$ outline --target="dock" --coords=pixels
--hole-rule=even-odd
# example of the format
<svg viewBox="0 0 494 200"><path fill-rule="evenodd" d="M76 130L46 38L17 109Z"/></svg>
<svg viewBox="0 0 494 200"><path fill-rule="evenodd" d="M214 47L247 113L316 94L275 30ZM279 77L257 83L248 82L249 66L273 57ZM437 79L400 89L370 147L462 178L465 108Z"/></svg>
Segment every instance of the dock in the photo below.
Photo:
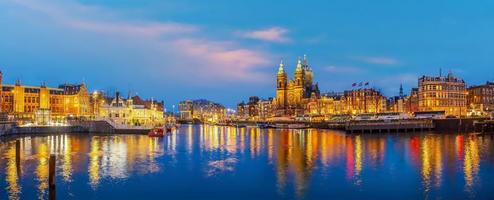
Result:
<svg viewBox="0 0 494 200"><path fill-rule="evenodd" d="M494 120L486 120L484 121L479 121L475 122L473 126L474 126L475 132L482 133L494 133Z"/></svg>
<svg viewBox="0 0 494 200"><path fill-rule="evenodd" d="M419 132L430 131L434 130L434 124L432 120L402 120L398 121L351 121L346 123L345 128L346 132L351 134L356 133L398 133L415 132Z"/></svg>

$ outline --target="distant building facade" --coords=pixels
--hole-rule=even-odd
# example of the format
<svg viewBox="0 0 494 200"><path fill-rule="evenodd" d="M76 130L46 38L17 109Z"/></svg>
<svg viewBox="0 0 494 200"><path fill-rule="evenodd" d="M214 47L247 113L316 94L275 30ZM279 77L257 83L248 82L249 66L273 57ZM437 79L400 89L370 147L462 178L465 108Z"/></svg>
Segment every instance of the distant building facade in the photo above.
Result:
<svg viewBox="0 0 494 200"><path fill-rule="evenodd" d="M467 103L473 114L480 115L486 115L494 111L494 82L486 82L486 83L482 85L474 86L468 88Z"/></svg>
<svg viewBox="0 0 494 200"><path fill-rule="evenodd" d="M273 100L272 98L266 99L260 99L260 98L256 96L252 96L247 103L243 102L239 103L237 106L237 119L242 120L249 120L253 121L262 120L266 120L270 118L274 115L273 108Z"/></svg>
<svg viewBox="0 0 494 200"><path fill-rule="evenodd" d="M128 126L147 126L149 127L160 126L164 124L164 108L163 102L156 102L153 100L143 100L138 96L130 97L126 99L120 96L120 93L116 93L115 97L105 97L98 95L98 92L93 93L91 102L95 104L91 106L95 108L95 116L100 119L106 119L117 125Z"/></svg>
<svg viewBox="0 0 494 200"><path fill-rule="evenodd" d="M454 77L451 72L446 76L423 76L418 79L419 97L419 111L445 111L446 116L467 116L467 93L466 84L464 80L460 78Z"/></svg>
<svg viewBox="0 0 494 200"><path fill-rule="evenodd" d="M376 113L385 112L387 103L386 98L381 92L374 89L369 88L360 89L347 91L344 92L344 99L346 108L345 109L348 114L353 114Z"/></svg>
<svg viewBox="0 0 494 200"><path fill-rule="evenodd" d="M208 100L202 99L197 100L186 100L179 103L179 107L180 117L181 120L189 120L187 121L195 120L199 120L203 122L218 122L223 120L227 118L227 114L226 109L223 105Z"/></svg>
<svg viewBox="0 0 494 200"><path fill-rule="evenodd" d="M307 103L307 107L305 115L309 116L312 120L319 121L326 120L332 115L337 115L341 114L346 113L344 102L344 97L343 93L327 93L325 94L321 94L320 98L316 98L315 96L311 97L309 102Z"/></svg>
<svg viewBox="0 0 494 200"><path fill-rule="evenodd" d="M417 88L412 88L410 92L410 95L405 98L405 112L411 113L418 112L419 110L419 89Z"/></svg>
<svg viewBox="0 0 494 200"><path fill-rule="evenodd" d="M3 84L3 75L0 71L0 107L2 112L13 115L18 122L40 122L41 124L45 124L49 122L63 122L66 117L89 117L92 115L90 105L89 95L85 84L63 84L56 88L47 87L45 83L40 86L29 86L21 84L19 80L13 85Z"/></svg>

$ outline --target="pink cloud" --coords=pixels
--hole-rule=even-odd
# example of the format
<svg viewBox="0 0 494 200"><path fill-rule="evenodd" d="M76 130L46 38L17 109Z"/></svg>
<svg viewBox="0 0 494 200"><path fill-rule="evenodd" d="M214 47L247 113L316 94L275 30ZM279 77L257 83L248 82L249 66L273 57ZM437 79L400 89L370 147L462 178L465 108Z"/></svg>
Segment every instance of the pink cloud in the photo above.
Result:
<svg viewBox="0 0 494 200"><path fill-rule="evenodd" d="M180 24L174 23L147 23L133 24L114 22L116 23L111 23L103 22L105 23L87 21L81 20L64 20L63 22L67 25L76 28L98 32L105 33L120 33L140 35L157 37L158 36L166 34L187 33L195 32L197 29L196 27L189 25Z"/></svg>
<svg viewBox="0 0 494 200"><path fill-rule="evenodd" d="M231 81L241 81L254 82L265 81L269 77L265 74L258 71L264 67L269 65L269 57L257 51L241 48L229 43L194 39L189 38L187 39L181 39L174 42L172 46L188 57L192 57L201 60L202 65L196 69L205 76L211 76Z"/></svg>
<svg viewBox="0 0 494 200"><path fill-rule="evenodd" d="M254 39L272 42L283 43L290 42L290 40L286 35L289 31L288 29L280 27L270 27L272 28L265 29L246 32L241 32L239 35L242 37L250 39Z"/></svg>

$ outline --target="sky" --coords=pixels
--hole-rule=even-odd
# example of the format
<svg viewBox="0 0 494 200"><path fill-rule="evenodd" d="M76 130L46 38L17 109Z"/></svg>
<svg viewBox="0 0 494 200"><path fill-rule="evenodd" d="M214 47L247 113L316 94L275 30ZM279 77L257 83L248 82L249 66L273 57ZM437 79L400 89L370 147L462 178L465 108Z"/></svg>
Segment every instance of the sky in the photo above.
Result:
<svg viewBox="0 0 494 200"><path fill-rule="evenodd" d="M314 78L322 92L352 90L352 83L366 82L389 96L397 95L402 83L406 92L417 85L417 77L424 75L438 75L441 68L444 73L449 71L466 80L469 85L475 85L494 80L494 12L494 1L484 0L471 1L443 0L401 0L348 0L276 1L254 0L245 1L231 0L211 0L205 1L179 0L0 0L0 68L4 75L4 83L13 83L18 79L26 85L40 85L44 82L53 87L63 83L86 83L90 90L137 94L143 97L164 100L168 108L184 99L209 99L231 107L250 96L271 97L275 95L275 78L279 62L282 58L291 77L298 57L306 55L314 72Z"/></svg>

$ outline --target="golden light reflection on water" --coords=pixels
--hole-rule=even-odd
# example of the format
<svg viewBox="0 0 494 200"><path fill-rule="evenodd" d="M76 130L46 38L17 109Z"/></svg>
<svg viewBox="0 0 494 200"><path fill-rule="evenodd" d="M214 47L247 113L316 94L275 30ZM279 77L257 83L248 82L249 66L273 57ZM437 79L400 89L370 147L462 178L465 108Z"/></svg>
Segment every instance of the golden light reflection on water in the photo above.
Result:
<svg viewBox="0 0 494 200"><path fill-rule="evenodd" d="M64 135L62 136L63 140L63 146L62 151L63 149L62 158L62 172L63 178L65 182L70 182L72 181L71 176L72 178L72 148L70 140L69 140L67 135Z"/></svg>
<svg viewBox="0 0 494 200"><path fill-rule="evenodd" d="M431 136L429 135L422 138L421 145L421 172L422 180L425 192L429 191L433 185L439 187L441 183L442 171L442 165L441 142L440 138L436 136Z"/></svg>
<svg viewBox="0 0 494 200"><path fill-rule="evenodd" d="M19 183L19 172L16 163L16 150L15 143L9 143L7 149L3 156L6 161L6 168L5 170L6 174L6 178L7 188L9 199L20 199L21 187Z"/></svg>
<svg viewBox="0 0 494 200"><path fill-rule="evenodd" d="M466 190L471 191L473 190L473 186L477 177L477 175L479 171L479 165L480 161L479 154L479 149L478 142L477 138L473 137L468 137L467 141L465 145L464 161L464 165L465 183Z"/></svg>
<svg viewBox="0 0 494 200"><path fill-rule="evenodd" d="M89 165L88 169L89 179L89 183L93 189L96 189L100 180L100 163L99 163L101 155L101 151L99 151L99 142L96 138L91 141L91 144L89 156Z"/></svg>
<svg viewBox="0 0 494 200"><path fill-rule="evenodd" d="M258 160L269 164L275 172L277 191L283 194L290 187L299 197L304 195L310 187L311 181L323 172L323 176L333 176L339 171L333 170L339 167L345 171L345 183L359 188L366 184L366 175L383 166L386 153L396 149L386 149L389 141L395 142L394 146L404 145L407 149L405 156L412 160L410 168L415 169L426 194L432 189L441 187L447 166L463 170L466 190L472 190L479 180L481 149L478 137L457 135L446 136L438 135L424 135L401 138L393 141L381 136L357 135L346 135L340 132L314 129L302 130L284 130L207 126L190 126L174 131L163 138L152 138L145 136L122 135L116 136L90 136L68 135L37 137L21 140L21 164L30 163L26 168L32 167L34 172L38 198L46 198L48 185L48 160L51 153L57 154L57 172L63 182L67 183L74 182L75 174L86 173L88 178L88 184L92 190L97 190L104 179L127 179L135 174L155 173L163 169L164 163L156 161L163 157L169 156L173 158L183 149L189 157L195 155L207 156L207 162L203 168L205 177L212 177L222 174L228 174L237 170L239 162L247 160ZM0 165L4 165L6 189L10 199L17 199L23 190L18 177L22 178L22 173L18 173L15 160L15 142L0 143L1 156Z"/></svg>
<svg viewBox="0 0 494 200"><path fill-rule="evenodd" d="M355 180L356 178L355 183L356 185L360 185L361 184L361 180L360 176L362 169L362 145L361 136L359 135L355 137Z"/></svg>
<svg viewBox="0 0 494 200"><path fill-rule="evenodd" d="M38 183L38 188L37 186L39 197L39 199L45 199L45 195L47 195L46 189L48 188L48 170L49 148L47 144L46 143L42 143L38 145L37 150L36 160L38 161L38 165L35 172Z"/></svg>
<svg viewBox="0 0 494 200"><path fill-rule="evenodd" d="M50 154L55 154L57 157L57 176L60 176L62 183L66 183L73 182L74 170L81 170L87 164L88 183L93 189L97 189L102 179L106 178L117 179L125 179L133 173L152 173L160 170L160 166L156 161L157 158L163 155L163 148L156 138L129 136L92 136L89 140L85 137L68 135L60 135L58 136L32 137L27 139L21 139L21 154L28 154L21 156L21 163L22 167L29 168L34 167L33 174L39 200L48 198L48 174L49 168L48 163ZM2 155L0 163L5 162L5 181L7 184L6 190L10 199L18 199L21 189L19 178L24 178L18 171L16 163L16 157L15 141L0 144ZM85 155L87 156L88 164L83 163ZM88 144L88 148L84 147Z"/></svg>
<svg viewBox="0 0 494 200"><path fill-rule="evenodd" d="M190 155L193 151L193 125L189 124L191 125L188 125L187 130L187 151Z"/></svg>

